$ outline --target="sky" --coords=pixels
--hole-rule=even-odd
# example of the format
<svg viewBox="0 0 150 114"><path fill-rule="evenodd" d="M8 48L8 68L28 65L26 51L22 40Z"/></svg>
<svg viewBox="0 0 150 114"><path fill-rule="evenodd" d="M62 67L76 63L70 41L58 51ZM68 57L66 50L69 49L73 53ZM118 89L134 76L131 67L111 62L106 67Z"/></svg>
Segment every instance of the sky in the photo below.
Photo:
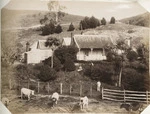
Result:
<svg viewBox="0 0 150 114"><path fill-rule="evenodd" d="M95 1L87 0L70 0L64 1L61 0L60 3L61 5L66 6L66 10L65 8L64 12L77 15L86 16L90 16L88 17L94 16L97 18L102 19L103 17L107 20L111 20L110 19L113 15L117 20L120 19L133 16L140 14L147 12L146 11L143 7L136 2L119 2L122 1L130 1L128 0L121 0L118 2L104 2L96 0ZM5 7L5 8L19 10L48 10L47 3L50 1L48 0L11 0ZM105 1L109 1L108 0L105 0ZM109 0L110 1L112 1L113 0ZM134 1L136 0L131 0ZM114 0L115 1L117 0Z"/></svg>

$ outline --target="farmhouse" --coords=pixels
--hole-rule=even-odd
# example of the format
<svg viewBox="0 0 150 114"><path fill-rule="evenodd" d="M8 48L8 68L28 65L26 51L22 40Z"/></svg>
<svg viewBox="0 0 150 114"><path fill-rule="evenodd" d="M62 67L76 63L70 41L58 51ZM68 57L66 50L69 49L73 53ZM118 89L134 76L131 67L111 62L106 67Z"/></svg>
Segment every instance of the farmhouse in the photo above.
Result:
<svg viewBox="0 0 150 114"><path fill-rule="evenodd" d="M38 40L38 41L34 43L33 43L30 47L28 42L26 45L26 52L24 54L24 58L26 63L28 64L33 63L31 64L39 63L44 60L52 56L52 51L50 47L46 47L45 44L46 40Z"/></svg>
<svg viewBox="0 0 150 114"><path fill-rule="evenodd" d="M77 54L77 60L89 61L93 61L106 60L106 55L105 46L110 46L114 45L112 39L109 37L104 36L100 35L74 35L73 40L75 44L75 45L79 50L79 52Z"/></svg>

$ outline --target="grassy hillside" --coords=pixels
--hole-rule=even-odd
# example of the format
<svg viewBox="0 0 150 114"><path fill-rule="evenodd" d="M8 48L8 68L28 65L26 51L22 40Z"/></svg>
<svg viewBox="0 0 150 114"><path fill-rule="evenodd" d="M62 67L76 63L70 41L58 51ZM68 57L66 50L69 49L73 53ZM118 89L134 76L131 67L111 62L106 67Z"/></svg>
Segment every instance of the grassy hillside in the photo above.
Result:
<svg viewBox="0 0 150 114"><path fill-rule="evenodd" d="M127 18L120 20L122 22L128 24L129 22L129 24L141 26L150 27L150 13L148 12L143 14L142 14L128 18Z"/></svg>
<svg viewBox="0 0 150 114"><path fill-rule="evenodd" d="M28 10L11 10L3 8L2 11L2 26L3 30L5 28L10 28L14 29L12 28L23 27L29 27L37 25L41 24L40 23L40 19L43 19L45 15L47 15L49 19L53 19L54 18L54 14L52 13L47 12L49 11L44 11ZM63 24L67 24L67 25L71 23L71 22L76 25L78 25L80 21L81 20L85 17L74 15L68 14L64 14L66 15L61 19L61 23Z"/></svg>

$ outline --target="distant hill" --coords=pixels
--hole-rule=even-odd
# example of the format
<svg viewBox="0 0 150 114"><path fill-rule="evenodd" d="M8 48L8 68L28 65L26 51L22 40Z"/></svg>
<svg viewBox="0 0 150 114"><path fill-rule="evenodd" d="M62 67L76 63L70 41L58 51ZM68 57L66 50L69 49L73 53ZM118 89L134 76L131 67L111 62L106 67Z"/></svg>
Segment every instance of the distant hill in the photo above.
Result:
<svg viewBox="0 0 150 114"><path fill-rule="evenodd" d="M128 24L140 26L150 27L150 13L148 12L143 14L142 14L128 18L127 18L120 20L122 22Z"/></svg>
<svg viewBox="0 0 150 114"><path fill-rule="evenodd" d="M28 27L38 25L40 24L40 19L43 19L45 15L49 15L47 16L51 19L55 18L54 17L54 13L51 13L47 11L43 11L31 10L11 10L4 8L3 8L1 12L2 16L2 28L7 28L24 27ZM65 13L65 15L66 16L62 17L61 22L62 24L66 24L68 25L72 22L74 24L79 24L80 20L81 20L85 17L81 16L73 15Z"/></svg>

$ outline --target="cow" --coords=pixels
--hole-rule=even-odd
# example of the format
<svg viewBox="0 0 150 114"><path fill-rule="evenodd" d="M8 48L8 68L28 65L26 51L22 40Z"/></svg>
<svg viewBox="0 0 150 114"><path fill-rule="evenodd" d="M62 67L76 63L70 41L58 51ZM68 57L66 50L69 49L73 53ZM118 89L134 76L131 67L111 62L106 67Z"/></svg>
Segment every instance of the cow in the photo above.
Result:
<svg viewBox="0 0 150 114"><path fill-rule="evenodd" d="M2 98L2 102L7 108L9 103L10 102L8 98L4 97Z"/></svg>
<svg viewBox="0 0 150 114"><path fill-rule="evenodd" d="M137 110L141 112L142 110L143 104L136 102L132 102L134 103L122 103L120 107L120 108L124 108L128 111L137 111Z"/></svg>
<svg viewBox="0 0 150 114"><path fill-rule="evenodd" d="M21 91L21 100L23 96L24 95L28 97L28 102L30 99L31 95L34 95L34 90L29 89L25 88L22 88Z"/></svg>
<svg viewBox="0 0 150 114"><path fill-rule="evenodd" d="M54 92L51 97L52 101L52 107L54 107L55 103L56 105L59 99L59 94L56 92Z"/></svg>
<svg viewBox="0 0 150 114"><path fill-rule="evenodd" d="M85 107L88 108L88 97L86 96L81 98L80 99L80 103L79 104L81 109L84 109Z"/></svg>

